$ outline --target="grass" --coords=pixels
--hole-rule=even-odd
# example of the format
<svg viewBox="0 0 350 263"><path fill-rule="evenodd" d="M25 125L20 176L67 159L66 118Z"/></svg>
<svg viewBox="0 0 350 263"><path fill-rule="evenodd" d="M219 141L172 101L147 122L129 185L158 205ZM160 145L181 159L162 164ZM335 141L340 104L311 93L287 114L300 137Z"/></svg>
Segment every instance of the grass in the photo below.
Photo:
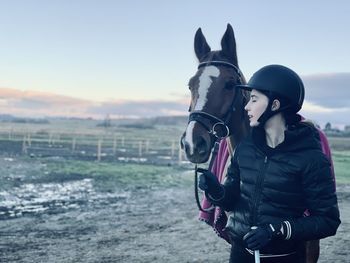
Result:
<svg viewBox="0 0 350 263"><path fill-rule="evenodd" d="M330 144L332 150L335 151L350 151L350 137L328 137L328 140Z"/></svg>
<svg viewBox="0 0 350 263"><path fill-rule="evenodd" d="M336 180L337 184L350 184L350 151L333 151L332 153L332 157L334 165L335 171Z"/></svg>
<svg viewBox="0 0 350 263"><path fill-rule="evenodd" d="M184 176L184 170L178 167L159 166L155 165L147 164L109 163L101 162L90 162L74 160L63 160L59 161L51 161L47 162L47 172L48 180L60 180L90 178L94 179L96 187L106 191L111 191L117 187L129 188L152 187L163 187L186 184L192 183L192 176ZM335 171L337 184L350 184L350 151L333 151L332 155ZM44 181L44 178L39 179Z"/></svg>
<svg viewBox="0 0 350 263"><path fill-rule="evenodd" d="M117 188L134 188L165 187L186 184L191 182L192 178L184 175L184 170L177 167L160 166L145 164L134 164L112 163L107 163L91 162L71 160L56 162L48 162L46 167L47 171L48 180L66 180L71 178L76 179L93 178L95 186L102 191L113 191Z"/></svg>

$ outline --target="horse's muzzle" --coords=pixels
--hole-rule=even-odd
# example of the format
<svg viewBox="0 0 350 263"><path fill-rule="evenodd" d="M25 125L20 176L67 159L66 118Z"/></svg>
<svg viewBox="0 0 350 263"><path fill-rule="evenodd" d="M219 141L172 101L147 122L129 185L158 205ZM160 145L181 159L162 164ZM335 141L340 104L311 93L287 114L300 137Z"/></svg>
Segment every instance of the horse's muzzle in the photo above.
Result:
<svg viewBox="0 0 350 263"><path fill-rule="evenodd" d="M210 143L210 139L209 141L205 140L205 138L201 136L197 137L196 138L193 142L194 143L187 142L185 138L185 133L184 133L180 141L181 148L185 151L186 156L189 161L193 163L203 163L207 162L210 156L210 148L211 150Z"/></svg>

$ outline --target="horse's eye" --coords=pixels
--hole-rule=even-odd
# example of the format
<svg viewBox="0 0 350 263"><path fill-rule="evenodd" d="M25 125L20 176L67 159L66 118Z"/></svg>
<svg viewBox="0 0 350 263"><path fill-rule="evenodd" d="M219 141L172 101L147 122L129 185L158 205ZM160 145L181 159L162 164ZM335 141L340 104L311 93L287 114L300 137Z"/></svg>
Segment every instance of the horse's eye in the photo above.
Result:
<svg viewBox="0 0 350 263"><path fill-rule="evenodd" d="M235 84L233 80L228 80L230 81L226 82L225 87L225 89L232 90L235 86Z"/></svg>

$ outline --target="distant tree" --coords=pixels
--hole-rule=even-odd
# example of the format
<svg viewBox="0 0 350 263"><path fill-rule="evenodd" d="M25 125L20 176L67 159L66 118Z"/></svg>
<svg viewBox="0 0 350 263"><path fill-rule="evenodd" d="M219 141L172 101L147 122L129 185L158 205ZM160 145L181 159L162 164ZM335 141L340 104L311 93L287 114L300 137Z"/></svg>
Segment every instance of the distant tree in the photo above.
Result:
<svg viewBox="0 0 350 263"><path fill-rule="evenodd" d="M103 127L107 128L112 126L111 123L111 119L109 114L107 114L105 118L102 122L102 123L97 124L97 126L102 127Z"/></svg>
<svg viewBox="0 0 350 263"><path fill-rule="evenodd" d="M332 129L331 124L330 122L327 122L325 126L325 130L329 131L330 130Z"/></svg>

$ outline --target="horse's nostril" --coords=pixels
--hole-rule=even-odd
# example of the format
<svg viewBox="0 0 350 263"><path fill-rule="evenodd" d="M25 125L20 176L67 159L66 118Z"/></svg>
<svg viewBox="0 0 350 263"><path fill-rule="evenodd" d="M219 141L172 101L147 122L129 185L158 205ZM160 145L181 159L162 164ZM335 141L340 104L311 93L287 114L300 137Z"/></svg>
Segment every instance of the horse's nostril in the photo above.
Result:
<svg viewBox="0 0 350 263"><path fill-rule="evenodd" d="M200 154L206 154L207 152L207 144L203 137L200 137L197 143L197 147L199 155Z"/></svg>
<svg viewBox="0 0 350 263"><path fill-rule="evenodd" d="M185 152L188 153L190 152L190 145L186 142L185 141L184 146Z"/></svg>

